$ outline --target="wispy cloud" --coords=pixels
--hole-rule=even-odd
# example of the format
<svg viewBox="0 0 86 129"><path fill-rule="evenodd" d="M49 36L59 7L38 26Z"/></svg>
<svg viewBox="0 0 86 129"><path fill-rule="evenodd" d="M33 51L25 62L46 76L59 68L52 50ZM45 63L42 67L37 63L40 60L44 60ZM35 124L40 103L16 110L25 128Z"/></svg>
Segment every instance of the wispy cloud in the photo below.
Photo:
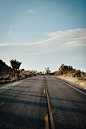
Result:
<svg viewBox="0 0 86 129"><path fill-rule="evenodd" d="M79 28L77 29L64 31L50 32L51 33L47 32L43 33L47 35L46 36L50 37L49 38L45 40L31 43L20 43L14 44L16 43L12 44L0 44L0 47L7 46L7 45L12 46L12 45L17 46L19 46L23 48L24 47L29 50L31 51L32 50L36 52L34 53L47 53L59 51L63 49L71 48L72 49L74 47L81 47L86 46L86 29Z"/></svg>
<svg viewBox="0 0 86 129"><path fill-rule="evenodd" d="M57 43L64 47L68 47L73 46L71 47L80 46L86 46L86 29L78 28L78 29L63 31L59 31L51 33L47 33L46 35L51 37L47 40L52 41L56 42L54 43L59 42Z"/></svg>
<svg viewBox="0 0 86 129"><path fill-rule="evenodd" d="M12 33L12 31L8 31L8 33Z"/></svg>
<svg viewBox="0 0 86 129"><path fill-rule="evenodd" d="M36 14L36 10L32 9L30 10L29 10L25 13L32 14Z"/></svg>
<svg viewBox="0 0 86 129"><path fill-rule="evenodd" d="M73 41L66 42L64 45L66 47L79 46L86 46L86 36L85 36L78 38L74 38Z"/></svg>
<svg viewBox="0 0 86 129"><path fill-rule="evenodd" d="M9 29L8 33L12 33L12 31L13 27L9 27Z"/></svg>

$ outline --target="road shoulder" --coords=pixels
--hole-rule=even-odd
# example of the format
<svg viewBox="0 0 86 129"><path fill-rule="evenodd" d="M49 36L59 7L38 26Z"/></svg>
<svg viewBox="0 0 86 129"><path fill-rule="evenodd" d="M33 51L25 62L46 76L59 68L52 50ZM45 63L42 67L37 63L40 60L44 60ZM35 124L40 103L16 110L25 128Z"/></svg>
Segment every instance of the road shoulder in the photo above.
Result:
<svg viewBox="0 0 86 129"><path fill-rule="evenodd" d="M76 83L72 82L72 80L69 81L67 78L59 76L56 76L56 78L62 81L67 84L69 84L69 85L74 87L84 92L85 94L86 92L86 88L85 88L82 86Z"/></svg>

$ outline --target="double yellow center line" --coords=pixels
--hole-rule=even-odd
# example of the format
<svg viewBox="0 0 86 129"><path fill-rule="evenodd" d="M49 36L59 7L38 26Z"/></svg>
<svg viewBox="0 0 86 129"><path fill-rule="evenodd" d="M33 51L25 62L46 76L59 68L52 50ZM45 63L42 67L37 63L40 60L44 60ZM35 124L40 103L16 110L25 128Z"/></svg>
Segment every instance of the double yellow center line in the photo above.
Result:
<svg viewBox="0 0 86 129"><path fill-rule="evenodd" d="M51 129L55 129L53 118L51 110L49 98L48 93L46 82L46 78L44 76L44 80L45 88L44 92L46 92L47 99L48 107L49 115L50 123L49 121ZM48 115L46 115L45 120L46 121L46 125L45 129L49 129L49 124L47 123L48 119Z"/></svg>

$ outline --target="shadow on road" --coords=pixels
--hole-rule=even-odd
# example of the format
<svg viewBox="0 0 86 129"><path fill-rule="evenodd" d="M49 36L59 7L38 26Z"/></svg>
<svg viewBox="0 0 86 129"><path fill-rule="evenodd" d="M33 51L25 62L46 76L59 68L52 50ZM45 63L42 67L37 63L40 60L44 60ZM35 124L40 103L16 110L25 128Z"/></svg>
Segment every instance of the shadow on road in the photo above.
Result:
<svg viewBox="0 0 86 129"><path fill-rule="evenodd" d="M45 121L44 120L37 118L30 117L21 115L19 114L15 114L10 112L2 111L1 113L0 111L0 115L3 117L0 117L0 123L1 121L0 128L0 129L4 129L3 126L4 122L3 124L3 121L7 123L8 124L10 125L8 126L9 125L4 125L9 127L6 127L8 128L19 128L24 129L28 128L35 129L39 129L40 127L45 128L45 123L44 125Z"/></svg>

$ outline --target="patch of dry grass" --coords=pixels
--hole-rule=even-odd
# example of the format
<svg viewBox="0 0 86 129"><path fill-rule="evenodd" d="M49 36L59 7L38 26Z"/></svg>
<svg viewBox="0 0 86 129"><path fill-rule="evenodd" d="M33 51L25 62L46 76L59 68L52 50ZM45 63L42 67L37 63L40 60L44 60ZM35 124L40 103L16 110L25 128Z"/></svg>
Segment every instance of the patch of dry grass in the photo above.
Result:
<svg viewBox="0 0 86 129"><path fill-rule="evenodd" d="M35 71L24 71L23 73L21 70L18 78L18 73L15 73L15 77L13 77L13 73L6 73L1 75L0 78L0 85L4 84L15 81L19 80L24 79L31 76L35 76Z"/></svg>
<svg viewBox="0 0 86 129"><path fill-rule="evenodd" d="M81 79L77 77L72 77L71 75L67 76L69 75L59 75L61 76L57 76L57 77L68 81L79 85L83 88L86 89L86 82L85 78L83 79Z"/></svg>

